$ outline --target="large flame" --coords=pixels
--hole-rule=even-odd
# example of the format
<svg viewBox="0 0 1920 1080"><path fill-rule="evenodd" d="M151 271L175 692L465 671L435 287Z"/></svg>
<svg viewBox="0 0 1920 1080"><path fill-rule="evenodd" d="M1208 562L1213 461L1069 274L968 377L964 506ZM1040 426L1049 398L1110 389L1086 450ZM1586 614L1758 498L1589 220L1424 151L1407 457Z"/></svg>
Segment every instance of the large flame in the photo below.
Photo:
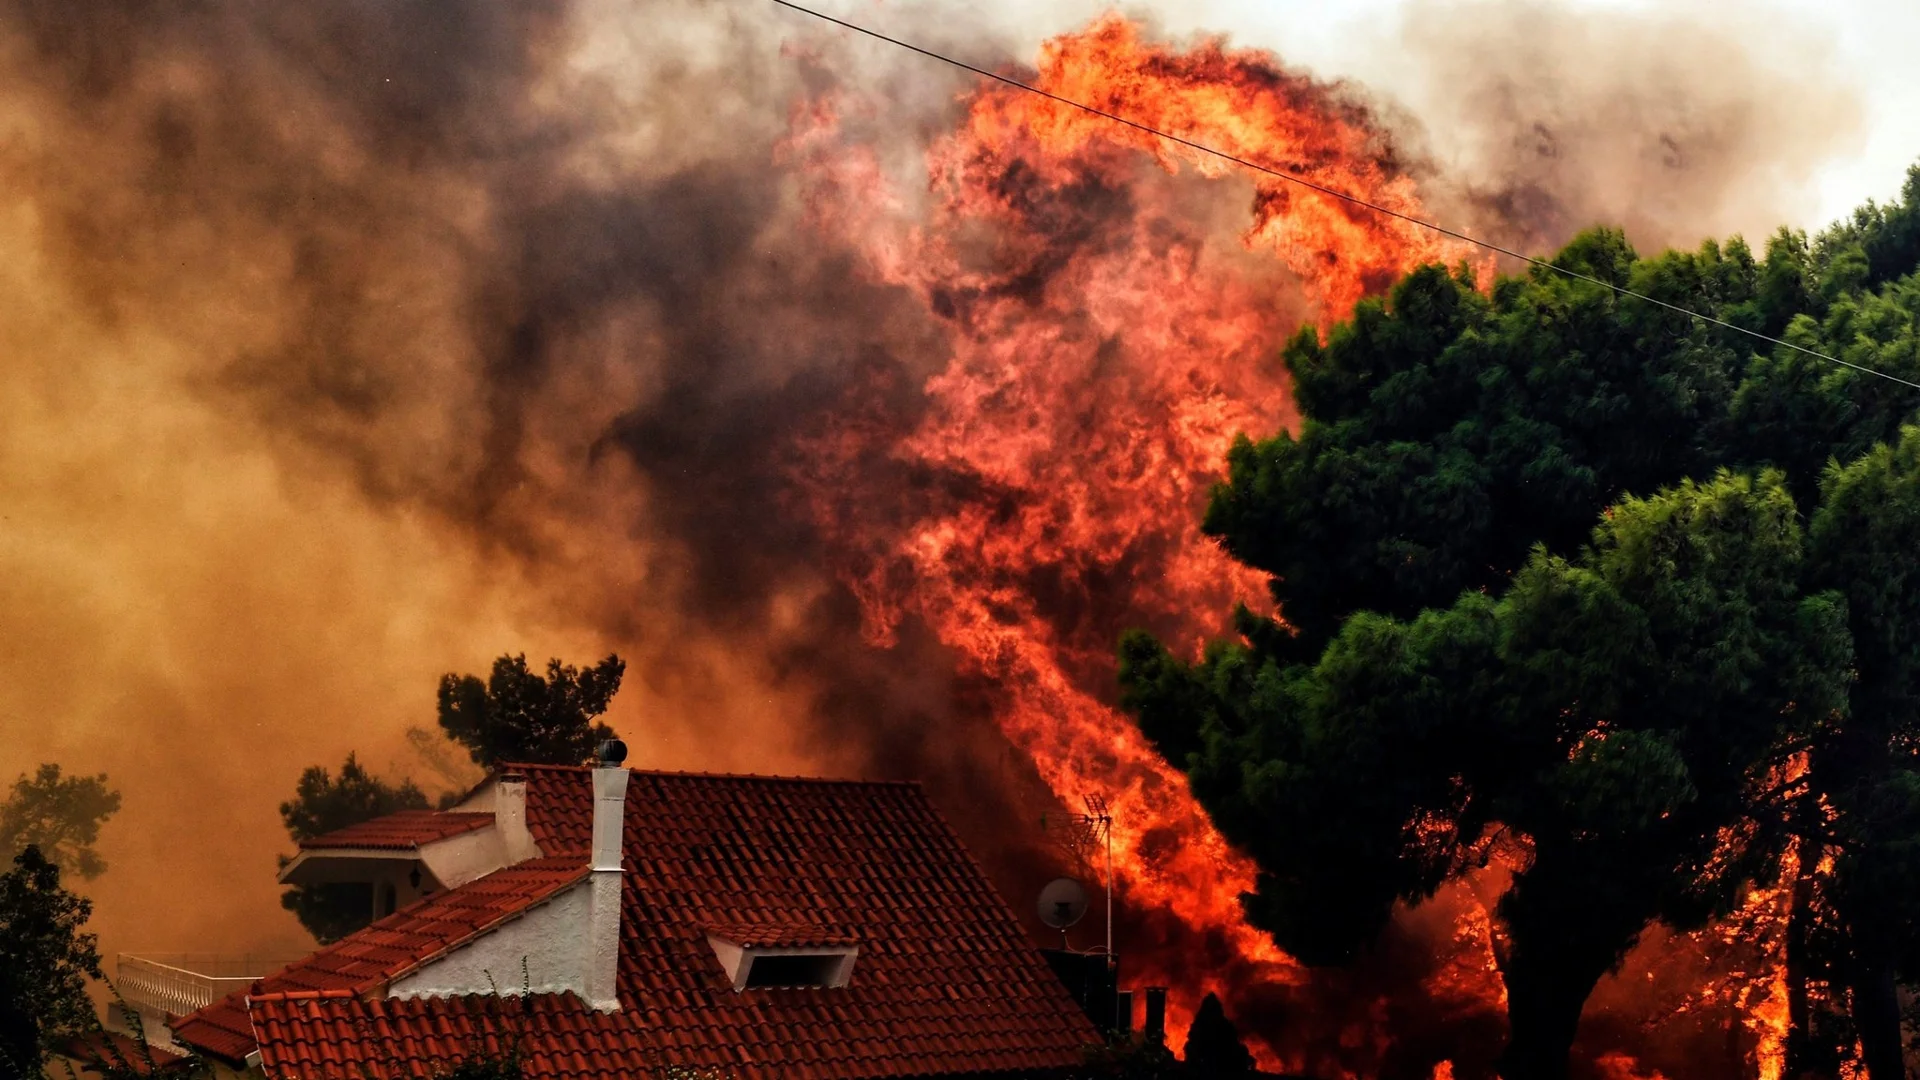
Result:
<svg viewBox="0 0 1920 1080"><path fill-rule="evenodd" d="M1143 624L1197 646L1237 600L1260 605L1264 582L1197 533L1198 514L1236 433L1269 433L1296 420L1276 353L1303 319L1335 319L1417 262L1462 255L1404 223L1246 171L1122 125L1010 87L984 84L967 96L964 122L933 146L926 161L933 200L922 221L910 220L876 153L842 136L840 118L864 103L826 96L801 109L783 154L799 168L815 222L864 246L867 274L914 291L950 330L945 366L912 390L920 406L910 423L885 407L903 388L875 385L871 402L853 402L800 456L807 511L838 544L839 571L863 601L872 639L885 644L904 619L923 620L982 684L998 723L1065 803L1096 795L1110 805L1122 904L1171 916L1208 949L1211 986L1197 986L1190 966L1137 950L1126 957L1133 982L1181 977L1168 1022L1176 1047L1199 992L1231 980L1295 981L1298 967L1243 920L1237 897L1253 885L1254 866L1222 840L1185 785L1111 704L1116 633ZM1112 15L1044 46L1036 74L1038 87L1408 213L1419 206L1364 110L1328 87L1279 68L1270 57L1206 42L1184 52L1148 42L1131 22ZM1223 195L1244 208L1248 191L1219 181L1252 178L1237 245L1197 219Z"/></svg>

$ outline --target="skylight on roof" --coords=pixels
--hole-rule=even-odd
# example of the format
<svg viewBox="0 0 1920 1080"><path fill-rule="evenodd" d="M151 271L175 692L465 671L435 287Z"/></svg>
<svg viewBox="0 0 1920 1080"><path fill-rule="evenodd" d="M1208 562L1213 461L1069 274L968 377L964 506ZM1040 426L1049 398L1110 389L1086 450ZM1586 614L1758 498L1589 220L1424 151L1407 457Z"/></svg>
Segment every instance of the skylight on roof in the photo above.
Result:
<svg viewBox="0 0 1920 1080"><path fill-rule="evenodd" d="M839 985L839 970L843 962L851 957L841 953L756 955L750 951L746 958L747 967L744 988L832 987Z"/></svg>
<svg viewBox="0 0 1920 1080"><path fill-rule="evenodd" d="M851 939L822 940L789 934L768 935L764 930L745 932L736 931L710 931L706 939L735 991L747 989L796 988L839 988L849 984L859 948Z"/></svg>

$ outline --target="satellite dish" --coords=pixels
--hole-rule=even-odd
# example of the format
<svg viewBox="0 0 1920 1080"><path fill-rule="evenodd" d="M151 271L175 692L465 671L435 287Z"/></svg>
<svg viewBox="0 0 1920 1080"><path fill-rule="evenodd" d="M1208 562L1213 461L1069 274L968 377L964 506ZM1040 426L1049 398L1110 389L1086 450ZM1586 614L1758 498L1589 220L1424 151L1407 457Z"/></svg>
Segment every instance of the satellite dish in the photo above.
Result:
<svg viewBox="0 0 1920 1080"><path fill-rule="evenodd" d="M1078 922L1086 913L1089 903L1087 893L1080 883L1070 878L1060 878L1049 883L1041 892L1039 900L1039 911L1042 922L1055 929L1064 930Z"/></svg>

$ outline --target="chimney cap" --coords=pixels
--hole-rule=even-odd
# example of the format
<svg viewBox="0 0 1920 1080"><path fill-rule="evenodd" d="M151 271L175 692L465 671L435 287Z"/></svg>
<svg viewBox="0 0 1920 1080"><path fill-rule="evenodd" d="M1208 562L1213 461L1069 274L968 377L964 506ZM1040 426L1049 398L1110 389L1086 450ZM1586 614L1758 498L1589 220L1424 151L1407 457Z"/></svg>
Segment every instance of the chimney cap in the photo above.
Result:
<svg viewBox="0 0 1920 1080"><path fill-rule="evenodd" d="M595 752L595 765L602 767L618 767L623 763L627 755L627 748L625 743L617 738L611 738L600 743Z"/></svg>

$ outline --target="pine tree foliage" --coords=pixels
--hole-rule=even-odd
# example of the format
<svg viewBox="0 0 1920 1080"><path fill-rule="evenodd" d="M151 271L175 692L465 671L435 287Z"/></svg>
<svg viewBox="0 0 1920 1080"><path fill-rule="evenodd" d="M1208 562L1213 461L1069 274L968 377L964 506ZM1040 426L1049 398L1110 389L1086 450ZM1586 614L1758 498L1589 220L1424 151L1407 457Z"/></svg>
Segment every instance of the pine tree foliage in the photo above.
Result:
<svg viewBox="0 0 1920 1080"><path fill-rule="evenodd" d="M1153 744L1187 773L1216 824L1260 866L1248 916L1309 963L1346 963L1370 946L1397 902L1416 901L1485 861L1496 834L1522 861L1500 906L1513 1042L1502 1068L1509 1077L1561 1077L1584 994L1652 922L1693 927L1725 910L1746 883L1769 879L1792 836L1839 855L1821 897L1842 929L1826 944L1876 1080L1886 1074L1894 981L1920 975L1920 929L1893 898L1914 895L1910 851L1920 850L1920 722L1911 705L1920 602L1907 567L1920 527L1908 489L1920 392L1730 331L1538 267L1480 290L1466 272L1425 267L1326 335L1304 330L1284 351L1303 416L1299 431L1236 442L1204 526L1239 561L1269 574L1280 621L1239 612L1240 640L1216 644L1192 664L1139 633L1121 643L1124 698ZM1815 237L1782 229L1758 258L1740 239L1642 259L1616 230L1592 230L1555 256L1564 267L1909 380L1920 377L1920 167L1903 194ZM1788 782L1791 760L1807 761L1806 777Z"/></svg>
<svg viewBox="0 0 1920 1080"><path fill-rule="evenodd" d="M615 736L611 728L593 720L605 712L618 689L626 666L616 654L582 670L550 659L545 677L529 669L523 654L498 657L486 681L472 675L447 674L441 681L438 697L440 726L452 740L468 748L474 761L487 769L506 762L576 765L588 761L598 743Z"/></svg>
<svg viewBox="0 0 1920 1080"><path fill-rule="evenodd" d="M367 771L350 753L335 777L324 766L310 766L299 777L295 797L278 808L290 838L297 843L402 810L428 808L427 796L409 780L392 785ZM293 913L320 944L330 943L370 923L374 903L370 886L348 883L293 886L282 892L282 906ZM283 855L279 863L283 869L292 859Z"/></svg>
<svg viewBox="0 0 1920 1080"><path fill-rule="evenodd" d="M8 797L0 803L0 858L12 859L30 845L37 848L44 857L70 875L91 881L105 871L107 865L95 848L103 823L121 808L121 795L108 787L105 773L90 777L64 775L59 764L42 764L32 776L23 775L16 780Z"/></svg>

